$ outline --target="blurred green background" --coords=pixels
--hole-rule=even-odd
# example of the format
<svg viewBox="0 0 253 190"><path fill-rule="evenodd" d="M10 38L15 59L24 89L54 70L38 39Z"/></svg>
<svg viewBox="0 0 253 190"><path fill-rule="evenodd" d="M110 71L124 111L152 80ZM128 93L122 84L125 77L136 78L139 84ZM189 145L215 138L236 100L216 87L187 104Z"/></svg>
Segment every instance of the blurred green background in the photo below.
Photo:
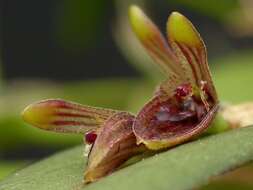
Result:
<svg viewBox="0 0 253 190"><path fill-rule="evenodd" d="M82 143L82 137L78 136L45 132L27 125L20 119L20 113L25 106L35 101L48 98L62 98L89 105L126 110L137 112L143 103L151 97L156 84L161 79L160 74L133 35L128 25L127 11L129 4L134 3L140 5L165 33L166 19L171 11L176 10L187 16L199 30L207 46L209 57L209 62L218 92L222 101L228 103L238 103L253 100L253 91L252 87L253 79L253 4L251 0L198 0L194 1L184 0L173 0L155 1L149 0L103 1L99 0L87 1L82 0L38 1L26 0L20 1L16 0L10 1L4 0L1 7L3 13L0 20L2 26L1 30L0 77L0 180L17 170L37 160L45 157L57 151ZM232 174L230 180L218 181L202 189L223 189L233 187L235 189L252 188L253 184L240 180ZM248 169L246 175L244 171L238 173L245 176L253 182L253 170Z"/></svg>

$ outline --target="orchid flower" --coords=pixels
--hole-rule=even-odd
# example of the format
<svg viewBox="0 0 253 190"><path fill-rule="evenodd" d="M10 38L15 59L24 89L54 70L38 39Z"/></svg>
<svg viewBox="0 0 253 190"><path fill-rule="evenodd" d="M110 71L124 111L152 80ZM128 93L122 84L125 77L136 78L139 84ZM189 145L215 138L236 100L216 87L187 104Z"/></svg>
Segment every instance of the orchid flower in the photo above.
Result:
<svg viewBox="0 0 253 190"><path fill-rule="evenodd" d="M126 112L113 110L109 109L97 108L83 105L58 99L50 99L37 102L26 107L22 114L24 121L36 127L46 130L57 132L83 134L85 143L88 148L88 161L85 173L85 182L92 182L112 172L131 157L143 151L145 147L136 144L136 139L132 129L133 122L135 117L131 114Z"/></svg>
<svg viewBox="0 0 253 190"><path fill-rule="evenodd" d="M130 7L130 20L134 31L141 42L149 54L157 64L159 64L167 77L165 81L160 84L158 89L155 94L154 98L147 103L137 115L133 127L134 132L137 138L137 144L143 143L150 149L156 150L170 147L189 140L206 130L215 116L218 109L218 100L215 88L213 84L207 61L207 54L205 45L198 32L187 18L177 12L173 12L169 17L167 23L167 30L168 40L166 40L156 26L137 6Z"/></svg>
<svg viewBox="0 0 253 190"><path fill-rule="evenodd" d="M155 151L160 151L190 140L200 135L209 127L217 112L219 104L215 88L213 84L207 61L207 55L205 45L198 32L187 18L177 12L173 12L168 18L167 27L168 40L166 40L152 21L136 6L131 6L129 10L130 23L134 32L148 53L161 68L167 79L161 83L155 93L153 98L142 108L136 116L130 113L122 111L107 109L90 107L58 99L41 101L30 105L23 111L23 119L28 123L36 127L46 130L69 133L80 133L84 135L85 143L90 145L90 149L88 155L88 162L84 177L86 182L93 182L100 178L113 172L126 161L134 155L150 150Z"/></svg>

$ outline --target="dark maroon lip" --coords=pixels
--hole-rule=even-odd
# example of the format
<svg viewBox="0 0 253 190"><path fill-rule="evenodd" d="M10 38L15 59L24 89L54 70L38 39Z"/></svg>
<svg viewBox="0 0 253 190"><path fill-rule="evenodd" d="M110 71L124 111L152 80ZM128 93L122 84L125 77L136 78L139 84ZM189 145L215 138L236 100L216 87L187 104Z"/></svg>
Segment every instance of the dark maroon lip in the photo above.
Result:
<svg viewBox="0 0 253 190"><path fill-rule="evenodd" d="M169 128L170 129L166 128L165 129L161 128L155 129L153 133L152 130L147 130L146 132L144 128L138 128L138 126L142 125L143 121L139 120L139 118L136 119L134 131L135 135L144 141L160 141L165 140L175 145L188 140L194 137L199 135L204 131L207 129L211 122L214 118L219 106L217 103L200 121L195 120L193 121L186 120L180 124L176 124Z"/></svg>
<svg viewBox="0 0 253 190"><path fill-rule="evenodd" d="M174 94L170 97L163 96L159 95L155 97L147 104L144 107L138 114L134 123L133 129L136 136L141 139L145 141L151 141L155 140L158 141L171 139L181 137L183 138L189 134L195 135L191 132L194 131L197 133L196 129L202 131L199 125L202 121L208 119L209 114L209 110L207 110L205 104L200 97L193 94L191 84L184 84L176 87ZM206 100L212 110L215 105L211 98L207 93ZM204 130L210 123L206 123L207 126L201 126Z"/></svg>

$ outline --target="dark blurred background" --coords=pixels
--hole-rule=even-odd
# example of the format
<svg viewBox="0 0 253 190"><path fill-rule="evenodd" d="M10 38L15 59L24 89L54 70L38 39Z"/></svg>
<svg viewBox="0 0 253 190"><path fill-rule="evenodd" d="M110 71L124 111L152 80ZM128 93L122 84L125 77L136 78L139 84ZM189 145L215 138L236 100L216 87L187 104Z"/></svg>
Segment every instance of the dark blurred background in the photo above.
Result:
<svg viewBox="0 0 253 190"><path fill-rule="evenodd" d="M119 51L113 37L113 28L117 18L117 4L113 1L101 1L97 0L91 1L75 0L41 1L23 0L25 1L12 0L10 1L4 0L2 8L3 9L2 26L2 61L3 77L7 80L17 79L21 78L26 79L32 78L49 79L60 81L65 81L81 79L89 79L109 77L139 76L139 74L126 60ZM234 49L248 48L252 46L252 38L238 39L228 32L224 25L223 19L232 11L237 8L238 2L234 0L213 3L192 3L182 3L185 1L166 1L147 1L147 7L152 11L152 15L162 29L165 29L164 24L169 13L174 10L179 10L189 17L197 26L207 42L209 49L209 56L214 57L226 53ZM207 7L202 9L200 4ZM193 11L194 8L198 10Z"/></svg>
<svg viewBox="0 0 253 190"><path fill-rule="evenodd" d="M69 80L86 79L119 76L131 76L136 75L135 70L130 66L126 62L117 49L112 37L112 22L115 17L115 13L113 1L86 1L80 0L68 1L70 0L54 1L47 0L43 1L35 1L29 0L21 1L15 0L9 1L5 0L3 8L3 68L4 78L8 80L19 78L34 78L60 80Z"/></svg>
<svg viewBox="0 0 253 190"><path fill-rule="evenodd" d="M253 47L253 4L251 0L199 0L195 1L181 0L168 0L160 1L144 0L108 1L94 0L90 1L78 0L35 1L29 0L3 0L0 5L1 11L0 46L1 50L0 57L0 179L34 161L45 157L57 151L82 143L82 137L45 132L27 125L21 120L20 113L25 106L37 100L49 98L62 98L85 104L127 110L136 112L140 107L151 95L157 81L161 80L159 70L154 69L152 61L146 54L130 30L127 16L128 6L132 3L140 5L151 18L157 23L164 33L166 20L171 11L177 10L189 18L200 32L207 46L210 64L219 95L224 102L235 103L253 100L253 91L250 87L253 81L252 73Z"/></svg>

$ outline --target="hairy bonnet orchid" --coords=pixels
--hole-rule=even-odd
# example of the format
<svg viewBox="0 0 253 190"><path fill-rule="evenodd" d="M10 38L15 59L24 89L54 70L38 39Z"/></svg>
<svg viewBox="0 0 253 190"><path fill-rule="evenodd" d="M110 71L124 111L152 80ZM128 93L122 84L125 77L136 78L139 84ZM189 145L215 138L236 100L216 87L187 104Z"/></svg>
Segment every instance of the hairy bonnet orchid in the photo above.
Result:
<svg viewBox="0 0 253 190"><path fill-rule="evenodd" d="M84 134L85 143L89 145L88 156L88 163L84 178L86 182L91 182L111 173L124 163L128 159L135 155L149 150L156 151L160 151L190 140L203 133L210 125L215 116L219 106L217 95L212 80L207 61L207 55L205 45L199 34L189 20L178 12L174 12L168 17L167 28L168 40L166 40L158 29L146 15L136 6L131 6L129 10L130 23L134 32L148 53L163 70L167 79L160 84L153 97L139 112L136 116L127 112L108 109L90 107L58 99L41 101L30 105L24 110L23 115L24 120L36 127L43 129L57 132L78 133Z"/></svg>

